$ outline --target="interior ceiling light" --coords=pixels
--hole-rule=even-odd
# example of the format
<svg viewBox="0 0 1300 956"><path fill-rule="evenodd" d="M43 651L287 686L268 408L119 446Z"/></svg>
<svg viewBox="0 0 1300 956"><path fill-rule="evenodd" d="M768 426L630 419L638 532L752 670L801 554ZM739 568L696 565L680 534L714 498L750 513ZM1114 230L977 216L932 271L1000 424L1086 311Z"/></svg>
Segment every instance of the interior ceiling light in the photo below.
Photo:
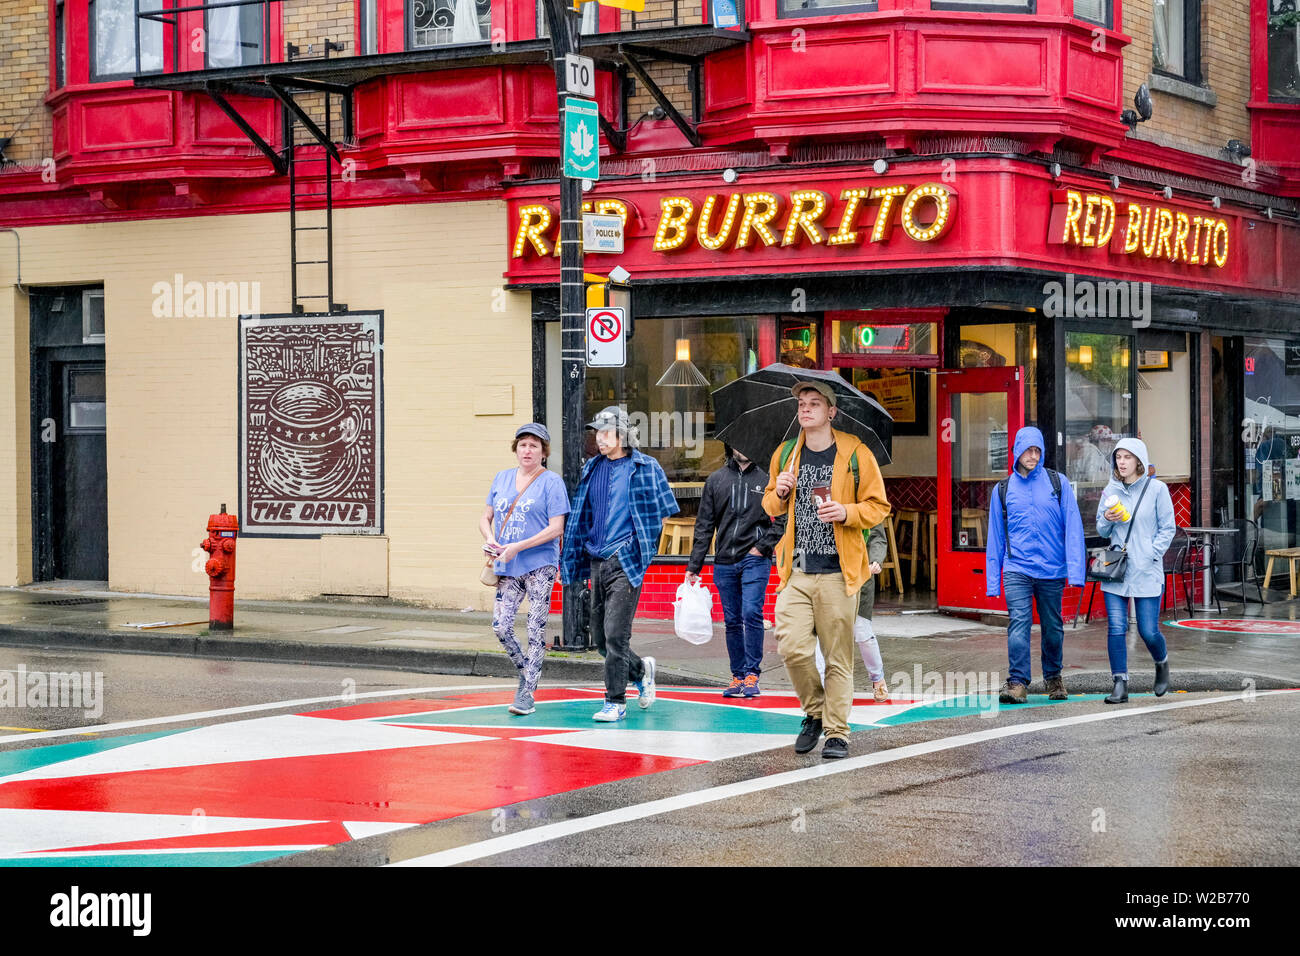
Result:
<svg viewBox="0 0 1300 956"><path fill-rule="evenodd" d="M690 341L686 338L676 339L675 359L655 385L663 387L691 387L708 386L708 380L692 363L690 357Z"/></svg>

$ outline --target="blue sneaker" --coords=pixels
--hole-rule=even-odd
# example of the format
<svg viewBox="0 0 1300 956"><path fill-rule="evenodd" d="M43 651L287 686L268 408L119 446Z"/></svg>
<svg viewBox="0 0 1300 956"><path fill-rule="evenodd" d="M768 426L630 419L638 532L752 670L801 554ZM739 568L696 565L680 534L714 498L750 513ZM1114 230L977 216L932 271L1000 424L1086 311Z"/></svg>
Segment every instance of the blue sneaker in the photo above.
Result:
<svg viewBox="0 0 1300 956"><path fill-rule="evenodd" d="M641 709L648 709L654 702L656 694L655 678L656 662L654 657L643 657L644 672L642 681L635 682L638 692L638 704Z"/></svg>
<svg viewBox="0 0 1300 956"><path fill-rule="evenodd" d="M625 719L626 714L626 710L625 706L616 704L610 701L605 701L600 711L593 715L593 720L601 722L616 722Z"/></svg>
<svg viewBox="0 0 1300 956"><path fill-rule="evenodd" d="M737 677L733 677L730 683L722 692L722 696L726 698L732 698L741 696L744 686L744 679Z"/></svg>
<svg viewBox="0 0 1300 956"><path fill-rule="evenodd" d="M760 696L761 692L758 681L758 675L750 673L744 680L743 685L743 697L750 698Z"/></svg>

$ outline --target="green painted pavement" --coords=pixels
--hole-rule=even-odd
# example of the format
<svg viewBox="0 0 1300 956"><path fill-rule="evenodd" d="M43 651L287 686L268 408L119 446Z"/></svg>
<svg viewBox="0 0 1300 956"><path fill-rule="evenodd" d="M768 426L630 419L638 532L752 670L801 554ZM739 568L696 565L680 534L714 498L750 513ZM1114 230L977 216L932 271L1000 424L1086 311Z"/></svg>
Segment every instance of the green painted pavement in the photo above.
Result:
<svg viewBox="0 0 1300 956"><path fill-rule="evenodd" d="M589 700L537 702L535 714L523 718L510 715L502 707L481 708L470 711L446 711L409 717L384 717L378 722L409 725L509 727L533 727L569 730L615 729L693 732L775 734L797 735L803 717L739 705L720 705L661 698L648 710L642 711L633 699L628 702L626 720L604 724L591 718L600 709L601 699ZM866 723L851 724L852 729L865 729Z"/></svg>
<svg viewBox="0 0 1300 956"><path fill-rule="evenodd" d="M106 738L55 745L0 752L0 778L45 766L141 742L184 732L190 727L149 733Z"/></svg>
<svg viewBox="0 0 1300 956"><path fill-rule="evenodd" d="M995 713L1008 712L1022 709L1067 704L1072 702L1102 700L1107 694L1074 694L1066 701L1051 701L1044 695L1030 695L1024 704L999 704L997 694L980 695L966 695L915 707L906 711L882 719L876 723L882 726L891 726L936 719L975 716L988 712ZM1130 699L1148 695L1131 694Z"/></svg>

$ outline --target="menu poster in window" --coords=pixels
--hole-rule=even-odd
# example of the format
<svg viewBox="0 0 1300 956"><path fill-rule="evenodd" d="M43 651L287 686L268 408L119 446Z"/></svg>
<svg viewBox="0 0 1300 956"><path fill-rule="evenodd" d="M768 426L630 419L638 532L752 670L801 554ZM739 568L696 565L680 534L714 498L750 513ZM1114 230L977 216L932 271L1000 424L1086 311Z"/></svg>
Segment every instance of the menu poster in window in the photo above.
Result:
<svg viewBox="0 0 1300 956"><path fill-rule="evenodd" d="M880 377L863 382L860 390L869 395L873 395L889 413L896 423L912 424L917 421L916 397L911 373L906 372L901 374L885 374Z"/></svg>
<svg viewBox="0 0 1300 956"><path fill-rule="evenodd" d="M1285 462L1285 496L1287 500L1300 500L1300 460L1288 458Z"/></svg>
<svg viewBox="0 0 1300 956"><path fill-rule="evenodd" d="M1275 499L1273 482L1274 482L1275 461L1267 460L1261 463L1262 479L1262 491L1261 496L1263 501L1271 501Z"/></svg>
<svg viewBox="0 0 1300 956"><path fill-rule="evenodd" d="M1008 440L1009 436L1008 429L990 431L988 448L990 472L997 474L1006 470L1008 462L1009 446Z"/></svg>

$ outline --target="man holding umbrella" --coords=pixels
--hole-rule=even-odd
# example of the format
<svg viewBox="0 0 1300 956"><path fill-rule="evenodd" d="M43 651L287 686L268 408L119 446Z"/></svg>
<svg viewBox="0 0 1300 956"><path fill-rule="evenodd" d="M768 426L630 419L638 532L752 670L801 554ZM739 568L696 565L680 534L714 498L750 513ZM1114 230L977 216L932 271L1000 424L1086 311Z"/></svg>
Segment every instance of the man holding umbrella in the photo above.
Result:
<svg viewBox="0 0 1300 956"><path fill-rule="evenodd" d="M797 401L798 436L780 445L773 455L762 505L771 517L787 516L786 529L774 552L780 581L775 613L778 648L806 716L795 744L796 753L809 753L825 730L824 759L847 757L848 719L853 697L854 627L860 589L869 577L869 560L864 533L885 519L890 511L877 461L868 447L858 436L831 428L839 409L836 389L830 382L809 376L789 389ZM816 669L814 648L818 643L827 664L824 684Z"/></svg>

